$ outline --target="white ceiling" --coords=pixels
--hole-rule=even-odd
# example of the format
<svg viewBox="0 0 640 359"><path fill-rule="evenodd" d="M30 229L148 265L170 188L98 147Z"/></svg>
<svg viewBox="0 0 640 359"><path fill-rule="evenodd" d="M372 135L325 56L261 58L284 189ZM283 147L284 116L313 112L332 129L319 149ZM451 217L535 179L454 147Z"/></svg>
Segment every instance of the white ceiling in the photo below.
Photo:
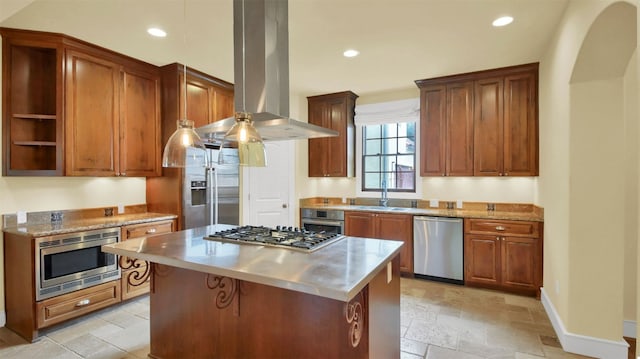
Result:
<svg viewBox="0 0 640 359"><path fill-rule="evenodd" d="M360 95L415 88L414 80L444 75L540 61L568 0L289 0L290 69L290 91L305 96L347 90L351 90ZM0 26L58 32L70 35L158 65L180 62L233 83L232 0L161 0L0 0ZM506 28L495 28L490 25L493 19L506 13L516 20ZM152 25L161 26L170 34L164 39L150 38L145 29ZM342 51L352 47L360 50L360 56L351 59L343 58Z"/></svg>

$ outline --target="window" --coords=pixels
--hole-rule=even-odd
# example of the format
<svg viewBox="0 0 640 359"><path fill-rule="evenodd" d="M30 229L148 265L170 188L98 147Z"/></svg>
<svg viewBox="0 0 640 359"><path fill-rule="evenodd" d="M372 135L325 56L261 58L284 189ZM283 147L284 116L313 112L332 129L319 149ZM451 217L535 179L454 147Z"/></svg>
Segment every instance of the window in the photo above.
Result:
<svg viewBox="0 0 640 359"><path fill-rule="evenodd" d="M415 192L416 177L415 134L415 122L402 122L398 123L388 123L363 126L362 175L362 191L379 191L386 185L389 192Z"/></svg>

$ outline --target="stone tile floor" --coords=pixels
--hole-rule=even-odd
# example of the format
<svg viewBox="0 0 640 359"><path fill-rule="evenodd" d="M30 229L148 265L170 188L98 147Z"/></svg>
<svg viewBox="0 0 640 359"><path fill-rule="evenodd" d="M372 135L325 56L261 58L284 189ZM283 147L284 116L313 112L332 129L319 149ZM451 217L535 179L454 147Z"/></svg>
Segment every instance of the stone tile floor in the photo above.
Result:
<svg viewBox="0 0 640 359"><path fill-rule="evenodd" d="M402 278L401 317L401 358L452 359L501 358L529 359L550 358L585 358L581 356L566 353L562 350L540 301L530 298L484 290L414 279ZM0 328L0 358L45 358L49 359L84 358L127 359L146 358L149 350L149 318L148 297L143 297L57 326L42 333L41 339L35 343L29 344L6 328Z"/></svg>

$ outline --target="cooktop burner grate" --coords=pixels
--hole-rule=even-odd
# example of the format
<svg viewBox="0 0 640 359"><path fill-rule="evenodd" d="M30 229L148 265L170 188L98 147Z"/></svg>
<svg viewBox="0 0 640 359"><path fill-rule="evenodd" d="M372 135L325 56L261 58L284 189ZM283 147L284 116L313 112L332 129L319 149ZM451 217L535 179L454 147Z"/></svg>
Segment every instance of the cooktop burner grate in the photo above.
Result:
<svg viewBox="0 0 640 359"><path fill-rule="evenodd" d="M204 238L206 239L234 243L243 243L286 248L303 252L312 252L326 246L345 237L340 234L321 232L314 232L296 228L279 226L274 229L262 226L243 226L227 230L216 232Z"/></svg>

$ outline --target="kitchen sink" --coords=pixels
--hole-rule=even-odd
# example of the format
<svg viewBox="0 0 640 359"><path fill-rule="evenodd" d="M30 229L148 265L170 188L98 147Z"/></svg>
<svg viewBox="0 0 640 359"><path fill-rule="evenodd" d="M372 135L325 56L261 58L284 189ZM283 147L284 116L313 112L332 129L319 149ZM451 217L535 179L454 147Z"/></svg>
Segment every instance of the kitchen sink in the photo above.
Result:
<svg viewBox="0 0 640 359"><path fill-rule="evenodd" d="M357 210L381 211L390 211L399 212L410 211L414 208L400 207L393 207L375 206L359 205L350 206L351 209Z"/></svg>

